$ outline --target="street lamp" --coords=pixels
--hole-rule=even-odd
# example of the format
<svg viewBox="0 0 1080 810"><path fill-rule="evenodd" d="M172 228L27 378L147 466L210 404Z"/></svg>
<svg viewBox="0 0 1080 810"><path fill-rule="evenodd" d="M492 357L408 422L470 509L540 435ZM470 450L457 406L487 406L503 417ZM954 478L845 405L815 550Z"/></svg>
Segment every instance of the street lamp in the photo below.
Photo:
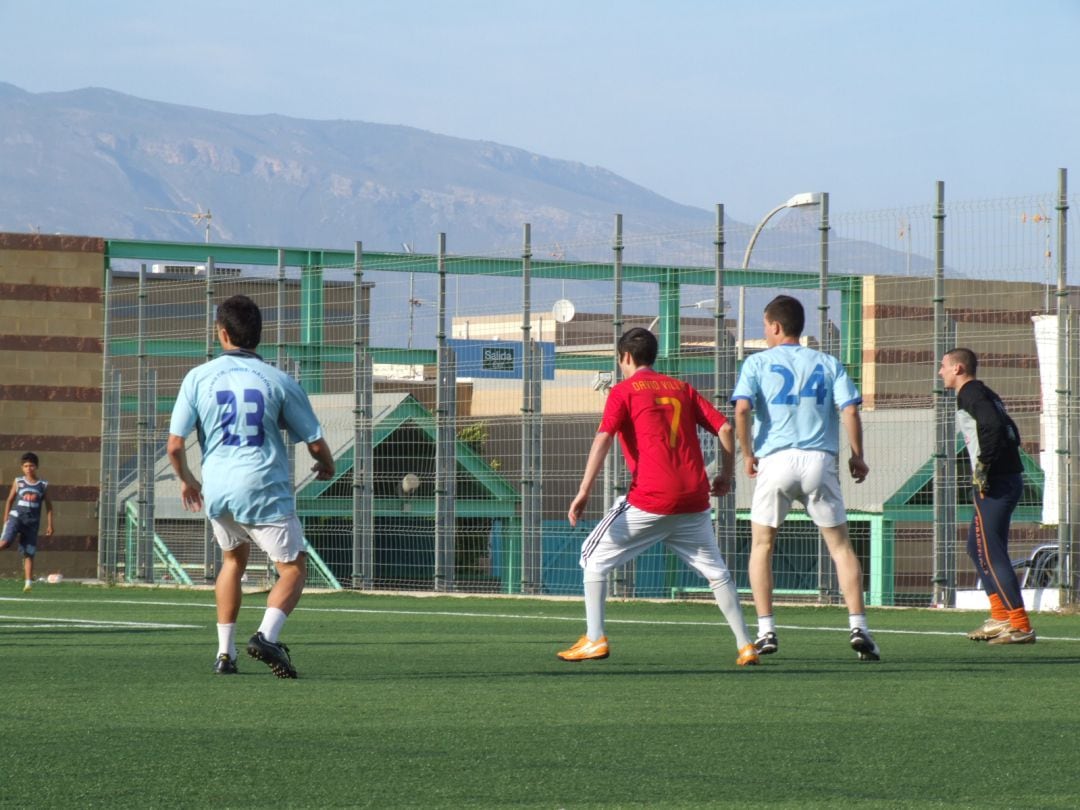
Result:
<svg viewBox="0 0 1080 810"><path fill-rule="evenodd" d="M713 299L704 299L691 304L686 304L680 305L680 309L689 309L693 308L702 309L711 309L714 303ZM654 328L661 319L660 314L652 320L647 328L648 331L653 331Z"/></svg>
<svg viewBox="0 0 1080 810"><path fill-rule="evenodd" d="M823 192L807 192L794 195L785 202L777 206L768 212L757 225L748 242L744 255L742 265L743 270L748 269L751 253L756 242L766 223L779 212L788 208L795 208L821 204L823 197ZM744 357L745 327L745 285L741 285L739 291L737 321L737 334L736 357L740 362Z"/></svg>

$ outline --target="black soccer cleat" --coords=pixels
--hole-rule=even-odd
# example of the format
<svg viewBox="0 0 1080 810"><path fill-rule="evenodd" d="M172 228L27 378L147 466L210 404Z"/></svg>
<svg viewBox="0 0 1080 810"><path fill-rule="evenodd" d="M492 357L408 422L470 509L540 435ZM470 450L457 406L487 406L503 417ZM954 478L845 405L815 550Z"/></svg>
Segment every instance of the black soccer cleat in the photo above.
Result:
<svg viewBox="0 0 1080 810"><path fill-rule="evenodd" d="M865 631L860 628L851 629L850 640L851 647L857 654L859 660L866 661L880 661L880 651L878 646L866 630Z"/></svg>
<svg viewBox="0 0 1080 810"><path fill-rule="evenodd" d="M220 675L237 674L238 671L236 663L236 659L232 658L226 653L222 653L217 658L214 665L214 673Z"/></svg>
<svg viewBox="0 0 1080 810"><path fill-rule="evenodd" d="M754 643L759 655L766 655L778 652L778 639L775 632L766 632L757 638Z"/></svg>
<svg viewBox="0 0 1080 810"><path fill-rule="evenodd" d="M258 632L249 639L247 647L248 655L267 664L276 677L284 679L294 679L298 677L297 672L291 662L288 647L283 644L271 642L265 639L261 632Z"/></svg>

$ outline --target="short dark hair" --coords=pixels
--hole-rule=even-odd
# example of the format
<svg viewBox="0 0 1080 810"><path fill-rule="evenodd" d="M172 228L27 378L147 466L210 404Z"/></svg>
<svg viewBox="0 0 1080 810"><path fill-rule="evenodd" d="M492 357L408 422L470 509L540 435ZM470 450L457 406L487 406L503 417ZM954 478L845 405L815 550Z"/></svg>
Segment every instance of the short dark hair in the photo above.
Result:
<svg viewBox="0 0 1080 810"><path fill-rule="evenodd" d="M261 340L262 319L260 309L254 301L245 295L234 295L218 305L216 320L218 326L224 329L233 344L243 349L254 350Z"/></svg>
<svg viewBox="0 0 1080 810"><path fill-rule="evenodd" d="M21 456L20 463L30 462L37 466L39 465L39 458L35 453L31 452L26 452Z"/></svg>
<svg viewBox="0 0 1080 810"><path fill-rule="evenodd" d="M965 373L972 377L976 376L978 363L976 355L972 350L962 347L956 347L946 352L944 356L952 358L953 361L963 366Z"/></svg>
<svg viewBox="0 0 1080 810"><path fill-rule="evenodd" d="M650 331L642 327L635 327L624 332L617 342L617 351L620 358L625 354L629 354L637 366L652 366L656 359L658 352L658 345L655 335Z"/></svg>
<svg viewBox="0 0 1080 810"><path fill-rule="evenodd" d="M805 325L805 314L803 306L799 300L787 295L778 295L767 304L764 311L765 318L770 322L779 324L785 336L790 337L800 337Z"/></svg>

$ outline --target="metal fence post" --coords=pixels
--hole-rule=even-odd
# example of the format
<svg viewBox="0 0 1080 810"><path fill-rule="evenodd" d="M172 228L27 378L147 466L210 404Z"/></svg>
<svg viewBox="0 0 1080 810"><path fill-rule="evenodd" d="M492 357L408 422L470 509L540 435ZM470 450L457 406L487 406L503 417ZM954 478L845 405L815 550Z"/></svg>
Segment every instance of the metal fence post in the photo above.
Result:
<svg viewBox="0 0 1080 810"><path fill-rule="evenodd" d="M362 243L358 241L355 246L353 295L354 427L352 565L352 587L366 589L371 586L374 575L374 514L372 421L373 415L373 370L370 352L370 294L363 281Z"/></svg>
<svg viewBox="0 0 1080 810"><path fill-rule="evenodd" d="M205 358L207 362L213 359L216 342L215 317L215 308L213 303L215 266L213 257L208 257L206 265L205 289ZM203 528L203 572L206 583L215 581L221 558L221 553L215 540L209 518L204 515Z"/></svg>
<svg viewBox="0 0 1080 810"><path fill-rule="evenodd" d="M455 508L456 482L456 362L453 350L446 343L446 234L439 232L438 242L437 366L436 441L436 461L434 567L434 590L448 592L453 590L455 577L454 563L456 517Z"/></svg>
<svg viewBox="0 0 1080 810"><path fill-rule="evenodd" d="M521 362L522 377L521 474L522 554L521 567L522 593L539 593L541 589L541 539L538 497L540 482L538 463L540 450L536 437L540 406L536 396L539 382L534 356L540 356L539 347L535 346L531 333L532 252L530 223L524 223L523 230L522 274L522 339Z"/></svg>
<svg viewBox="0 0 1080 810"><path fill-rule="evenodd" d="M933 501L934 505L933 540L934 557L933 578L933 604L942 607L951 607L955 604L956 575L956 523L955 398L947 396L942 382L935 372L933 385L936 440L934 459ZM947 316L945 309L944 257L945 227L944 182L938 180L936 184L935 229L935 269L933 293L934 319L934 343L935 361L940 360L954 338L955 326Z"/></svg>
<svg viewBox="0 0 1080 810"><path fill-rule="evenodd" d="M624 297L623 286L624 276L623 259L624 247L622 214L617 213L614 220L613 257L613 271L614 293L612 326L613 334L613 342L612 346L614 355L611 385L619 383L618 342L624 327L623 310ZM621 456L617 440L605 460L605 513L623 493L620 484L621 466ZM611 572L612 595L631 599L634 594L636 565L633 560Z"/></svg>
<svg viewBox="0 0 1080 810"><path fill-rule="evenodd" d="M110 307L112 296L112 268L108 264L105 270L103 312L103 384L102 389L101 472L98 506L98 578L106 582L113 582L117 574L117 536L116 532L117 512L116 505L118 482L120 395L119 387L120 383L119 372L114 372L110 348L111 322L113 317Z"/></svg>
<svg viewBox="0 0 1080 810"><path fill-rule="evenodd" d="M713 403L715 408L733 422L733 415L729 398L735 384L734 351L727 332L724 301L725 291L724 269L725 265L725 228L723 204L716 204L714 248L714 345L715 349L714 360ZM734 577L734 564L737 550L736 535L737 518L733 476L732 492L715 500L714 529L721 553ZM718 473L721 462L720 450L718 444L717 455Z"/></svg>
<svg viewBox="0 0 1080 810"><path fill-rule="evenodd" d="M119 477L119 439L121 428L121 374L114 371L106 377L103 395L103 424L101 452L102 462L102 476L99 515L99 577L104 581L110 583L115 581L119 575L119 541L120 535L118 527L119 514L118 505Z"/></svg>
<svg viewBox="0 0 1080 810"><path fill-rule="evenodd" d="M826 192L821 194L820 211L820 223L818 228L820 233L819 274L818 336L821 344L821 351L831 354L835 353L830 341L829 318L828 282L829 276L829 238L830 234L829 211L829 194Z"/></svg>
<svg viewBox="0 0 1080 810"><path fill-rule="evenodd" d="M819 225L820 239L819 262L819 302L818 335L821 352L832 353L829 343L828 294L829 259L829 193L822 193L820 204L820 221ZM817 556L818 560L818 603L828 604L833 594L838 590L832 559L823 535L819 531Z"/></svg>
<svg viewBox="0 0 1080 810"><path fill-rule="evenodd" d="M284 337L284 321L286 286L286 277L285 250L277 249L277 267L275 319L275 331L276 341L275 362L278 369L284 371L287 364L287 355ZM293 492L295 498L296 488L295 474L296 446L285 429L282 433L286 454L289 477L289 489ZM267 580L272 582L276 574L275 565L267 556L266 565L266 574Z"/></svg>
<svg viewBox="0 0 1080 810"><path fill-rule="evenodd" d="M153 474L152 461L148 464L146 449L150 441L149 428L147 420L148 371L145 344L146 312L146 263L140 265L138 276L137 316L136 435L136 455L137 505L135 543L135 560L129 560L125 567L129 581L137 580L150 581L152 577L152 549L146 535L151 506ZM149 550L151 559L146 558Z"/></svg>
<svg viewBox="0 0 1080 810"><path fill-rule="evenodd" d="M1057 235L1057 251L1058 273L1056 296L1057 330L1058 334L1057 387L1056 391L1058 430L1057 464L1058 482L1058 581L1060 606L1072 605L1076 601L1075 578L1077 552L1073 540L1073 509L1072 458L1071 449L1075 443L1071 410L1072 392L1071 383L1076 333L1071 330L1072 323L1067 284L1067 170L1062 168L1058 170Z"/></svg>

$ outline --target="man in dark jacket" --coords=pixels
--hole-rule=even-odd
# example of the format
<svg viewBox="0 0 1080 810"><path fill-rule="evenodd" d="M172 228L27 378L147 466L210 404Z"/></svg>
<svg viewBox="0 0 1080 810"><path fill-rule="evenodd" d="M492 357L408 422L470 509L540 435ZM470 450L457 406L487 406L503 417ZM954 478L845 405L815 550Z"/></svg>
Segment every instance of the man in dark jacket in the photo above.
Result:
<svg viewBox="0 0 1080 810"><path fill-rule="evenodd" d="M1008 536L1011 517L1023 490L1022 465L1019 453L1020 435L998 395L976 377L977 358L969 348L954 348L943 356L939 372L945 388L957 392L957 429L962 434L971 460L974 507L974 515L969 529L967 549L979 573L991 606L991 617L968 636L973 640L986 640L991 644L1019 644L1034 643L1036 638L1030 624L1017 577L1008 552Z"/></svg>

